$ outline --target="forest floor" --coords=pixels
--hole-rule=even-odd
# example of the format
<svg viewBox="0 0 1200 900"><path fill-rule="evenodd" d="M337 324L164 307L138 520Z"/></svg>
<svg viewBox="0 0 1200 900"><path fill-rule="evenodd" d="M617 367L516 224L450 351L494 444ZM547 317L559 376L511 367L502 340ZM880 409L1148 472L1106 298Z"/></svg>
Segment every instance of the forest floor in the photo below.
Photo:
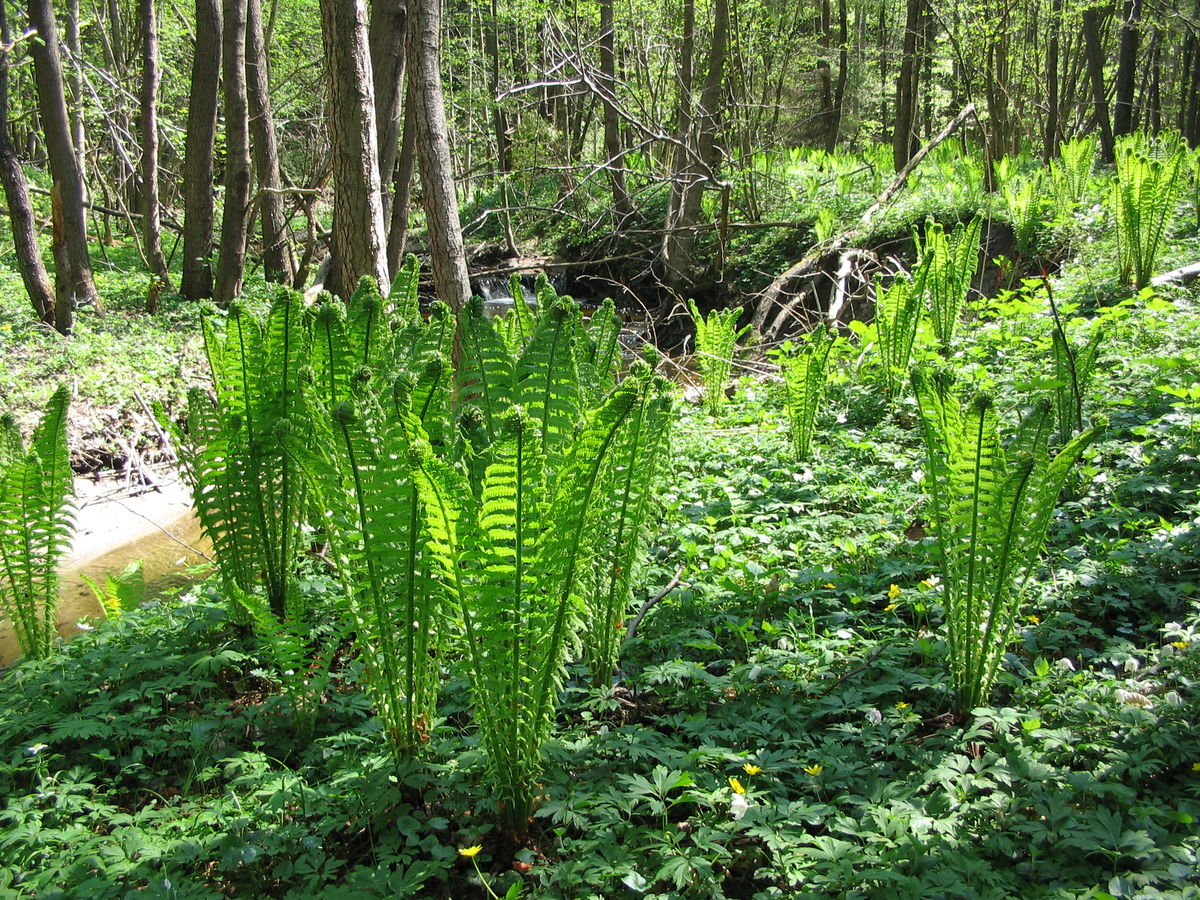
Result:
<svg viewBox="0 0 1200 900"><path fill-rule="evenodd" d="M1115 277L1116 241L1099 200L1016 252L1017 227L1003 225L986 294L973 296L950 362L964 388L990 392L1006 429L1052 388L1052 317L1037 270L1050 262L1060 316L1077 344L1104 330L1083 414L1105 416L1108 427L1072 472L1051 522L1047 548L1024 593L1017 634L989 703L957 716L946 661L945 587L928 530L924 447L914 398L885 398L869 323L839 341L810 461L792 458L778 379L768 363L737 369L731 399L716 417L682 401L668 467L657 493L660 515L635 600L663 595L625 646L617 685L596 690L582 665L570 668L528 837L516 843L499 829L466 679L446 676L423 758L399 763L389 754L355 659L339 651L311 733L297 728L270 662L214 581L132 610L77 637L46 662L23 662L0 672L0 896L51 898L393 897L684 898L1200 898L1200 292L1194 286L1132 292ZM83 310L71 341L31 323L17 277L0 267L0 404L29 426L58 382L75 384L74 461L80 474L115 469L131 479L165 455L152 409L179 413L188 387L205 382L198 306L165 298L156 317L142 312L147 282L133 254L114 247L98 270L106 314ZM906 257L912 228L933 212L955 222L981 209L949 156L876 226L877 256ZM785 229L735 238L722 284L748 294L797 258L814 234ZM310 559L299 583L320 627L337 616L341 589L321 560ZM1196 210L1184 205L1159 266L1164 271L1200 258ZM874 185L830 199L850 222L879 190ZM538 245L569 256L588 236L546 233ZM920 337L917 358L938 356Z"/></svg>
<svg viewBox="0 0 1200 900"><path fill-rule="evenodd" d="M397 764L387 752L351 661L338 662L311 737L297 733L255 642L230 616L215 584L126 615L71 642L52 660L9 668L0 705L1 890L14 897L470 897L474 896L710 898L843 897L1200 897L1200 401L1195 393L1200 327L1196 293L1178 289L1085 308L1064 287L1063 311L1075 340L1103 326L1106 339L1085 412L1107 415L1109 428L1076 469L1053 522L1045 561L1029 585L1018 635L991 703L963 721L949 714L942 584L923 524L923 453L914 401L884 402L868 355L846 342L819 418L814 460L793 462L774 378L746 373L718 418L684 404L660 494L661 517L638 596L650 598L682 574L625 648L619 690L594 690L578 667L566 684L531 836L517 846L497 830L464 681L447 679L424 759ZM956 354L963 381L992 391L1007 423L1044 388L1052 318L1035 292L977 302ZM316 608L336 602L337 584L315 563L301 583ZM481 876L459 851L478 844Z"/></svg>

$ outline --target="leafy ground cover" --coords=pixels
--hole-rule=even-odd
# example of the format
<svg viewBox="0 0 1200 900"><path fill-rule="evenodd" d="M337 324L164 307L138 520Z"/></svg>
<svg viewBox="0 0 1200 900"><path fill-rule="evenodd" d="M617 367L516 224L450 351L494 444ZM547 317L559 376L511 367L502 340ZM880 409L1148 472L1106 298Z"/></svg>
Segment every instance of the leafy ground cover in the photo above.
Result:
<svg viewBox="0 0 1200 900"><path fill-rule="evenodd" d="M746 377L719 417L685 408L661 492L664 517L642 594L653 597L681 568L680 581L647 616L625 651L619 687L596 691L580 667L567 685L530 838L517 845L497 829L464 681L446 680L425 762L396 764L361 689L361 662L339 653L310 741L301 737L257 646L213 588L127 616L73 642L52 658L5 672L0 719L0 891L28 897L457 897L499 895L548 897L1174 897L1200 894L1200 732L1196 731L1200 653L1197 351L1200 320L1194 296L1144 296L1070 319L1073 339L1101 326L1107 335L1086 413L1106 413L1109 429L1077 468L1053 521L1045 564L1034 580L993 701L964 723L949 715L941 589L926 526L918 416L911 398L885 404L856 347L843 341L808 463L792 462L778 383ZM1043 296L1029 290L977 307L957 351L961 379L991 388L1010 422L1045 385L1052 327ZM315 561L300 585L316 607L334 602L335 585ZM1078 312L1087 293L1065 291L1063 309Z"/></svg>
<svg viewBox="0 0 1200 900"><path fill-rule="evenodd" d="M1133 297L1117 274L1118 244L1097 183L1075 214L1061 221L1031 209L1021 169L1001 173L1010 190L979 199L982 172L940 153L878 226L876 237L904 240L941 202L948 222L989 211L1011 225L1012 260L995 260L946 359L964 388L990 391L1008 434L1039 399L1056 396L1054 322L1042 280L1021 281L1037 256L1064 264L1052 285L1068 339L1079 348L1099 334L1094 375L1081 387L1084 417L1102 414L1108 426L1069 477L990 703L957 717L946 665L945 589L931 536L918 408L901 377L883 390L874 325L859 324L835 343L809 459L793 460L780 382L756 366L716 415L685 406L657 497L662 515L638 598L661 596L626 644L615 686L597 689L584 665L570 669L526 838L502 831L465 678L444 674L422 761L397 763L364 687L363 663L333 623L341 590L319 557L307 561L298 581L317 626L308 646L337 645L312 729L299 729L271 657L213 584L98 627L45 661L18 664L0 675L0 895L22 897L689 897L1188 897L1200 895L1200 695L1200 500L1200 311L1194 289L1145 290ZM71 344L25 324L12 276L0 286L0 401L31 413L66 374L104 433L136 434L141 407L121 385L136 373L148 401L175 405L196 374L198 308L164 306L156 318L138 312L145 291L131 260L111 271L105 318L86 313ZM813 238L849 223L879 187L876 174L816 156L777 161L797 197L822 198ZM1200 257L1194 214L1173 220L1159 270ZM741 270L778 271L792 247L747 239ZM943 357L924 324L913 351L917 362Z"/></svg>

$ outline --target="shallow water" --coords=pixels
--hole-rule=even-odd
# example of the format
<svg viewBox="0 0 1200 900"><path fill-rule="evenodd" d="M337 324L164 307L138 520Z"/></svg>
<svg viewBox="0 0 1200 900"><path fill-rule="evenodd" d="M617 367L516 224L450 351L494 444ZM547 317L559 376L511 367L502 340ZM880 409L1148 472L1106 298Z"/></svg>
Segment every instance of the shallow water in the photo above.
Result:
<svg viewBox="0 0 1200 900"><path fill-rule="evenodd" d="M161 528L118 545L94 557L75 562L60 572L61 588L57 616L59 634L67 640L80 632L78 622L103 622L104 615L94 594L80 577L85 574L101 586L107 574L120 574L131 562L142 559L146 586L146 600L158 599L168 592L189 586L205 576L203 571L196 571L197 567L207 562L203 554L210 554L210 547L202 537L198 521L190 510L183 510L170 520L159 523ZM17 639L7 619L0 621L0 665L7 665L21 655Z"/></svg>

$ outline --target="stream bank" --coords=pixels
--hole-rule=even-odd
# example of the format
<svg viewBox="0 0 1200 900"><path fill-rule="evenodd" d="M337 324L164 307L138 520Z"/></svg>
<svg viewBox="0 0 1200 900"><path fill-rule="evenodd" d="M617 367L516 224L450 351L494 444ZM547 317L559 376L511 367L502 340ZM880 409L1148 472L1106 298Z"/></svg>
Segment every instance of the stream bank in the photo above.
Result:
<svg viewBox="0 0 1200 900"><path fill-rule="evenodd" d="M181 481L164 479L157 489L126 488L123 479L76 478L75 485L75 527L70 551L60 570L60 601L57 614L59 634L66 640L88 626L88 620L104 617L98 602L83 576L103 585L106 575L120 573L132 562L142 560L146 600L158 599L168 592L193 584L202 576L196 568L208 562L211 549L202 536L192 509L190 491ZM8 665L21 654L10 622L0 619L0 665Z"/></svg>

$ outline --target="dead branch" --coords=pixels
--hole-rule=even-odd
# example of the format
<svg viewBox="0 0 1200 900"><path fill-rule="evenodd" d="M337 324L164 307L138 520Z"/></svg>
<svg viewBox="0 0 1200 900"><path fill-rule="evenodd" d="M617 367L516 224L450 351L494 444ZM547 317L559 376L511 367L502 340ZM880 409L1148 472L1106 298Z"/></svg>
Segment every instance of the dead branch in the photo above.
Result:
<svg viewBox="0 0 1200 900"><path fill-rule="evenodd" d="M677 570L669 583L657 594L644 602L633 620L628 627L625 640L629 641L635 637L637 630L648 611L660 602L676 588L682 585L680 580L686 568L682 566Z"/></svg>
<svg viewBox="0 0 1200 900"><path fill-rule="evenodd" d="M888 204L903 187L911 173L929 152L952 135L975 110L973 102L957 114L953 120L917 152L860 218L856 224L815 247L808 255L776 278L760 295L752 324L755 330L770 338L770 334L763 332L763 327L772 310L781 309L771 327L772 331L787 318L786 311L797 301L799 294L784 300L785 295L792 295L788 288L799 279L812 276L827 256L838 254L847 249L863 236L876 215Z"/></svg>
<svg viewBox="0 0 1200 900"><path fill-rule="evenodd" d="M1151 279L1151 285L1156 287L1171 284L1178 284L1185 285L1200 277L1200 262L1197 262L1156 276Z"/></svg>

